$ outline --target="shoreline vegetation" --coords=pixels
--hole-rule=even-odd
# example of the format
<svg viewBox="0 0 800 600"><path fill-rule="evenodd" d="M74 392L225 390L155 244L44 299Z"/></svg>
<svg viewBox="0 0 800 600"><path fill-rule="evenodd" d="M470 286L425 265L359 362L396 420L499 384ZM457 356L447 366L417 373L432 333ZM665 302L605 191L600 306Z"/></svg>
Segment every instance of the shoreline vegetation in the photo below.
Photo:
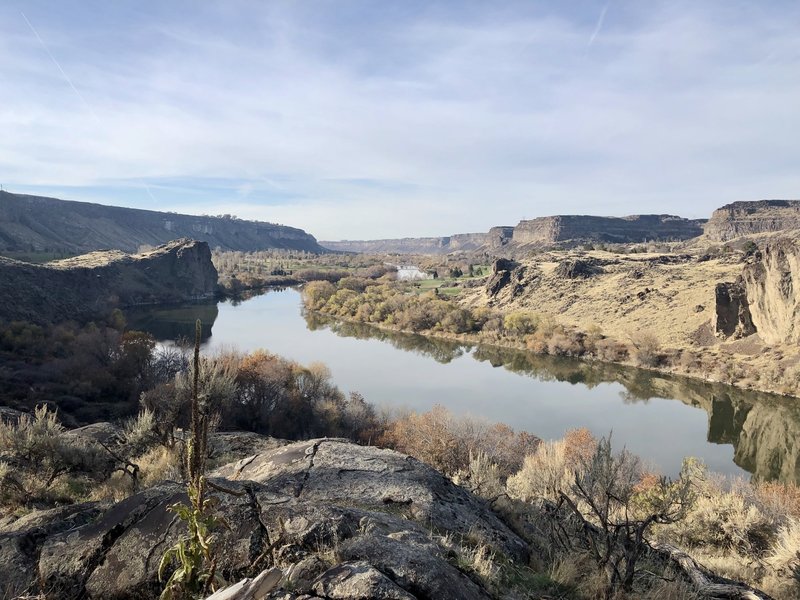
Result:
<svg viewBox="0 0 800 600"><path fill-rule="evenodd" d="M643 570L662 570L651 558L652 548L678 548L722 576L758 586L780 598L800 592L800 491L795 485L720 478L689 457L678 479L672 481L646 469L638 458L624 451L613 451L610 439L596 439L586 430L567 431L561 440L544 441L529 433L479 419L455 416L440 405L424 413L405 412L381 413L358 393L344 394L332 383L330 373L323 364L302 365L262 351L245 354L228 352L202 358L194 379L189 347L157 348L146 335L130 331L119 337L107 333L109 348L119 362L109 364L114 373L126 372L139 398L129 417L106 422L68 431L56 416L57 401L24 414L3 414L0 421L0 519L18 520L31 512L89 501L118 501L167 480L186 481L187 420L195 383L213 412L212 423L217 433L250 431L265 445L272 435L287 439L346 438L360 444L394 449L423 461L483 500L537 552L536 561L513 567L514 581L503 558L484 549L469 555L468 568L489 589L537 590L567 598L619 597L664 598L666 581L645 576ZM211 438L210 469L241 457ZM613 492L611 512L592 513L591 505L608 485ZM625 541L638 527L648 537L629 547ZM689 591L679 580L671 580L670 594L680 587L684 598ZM600 545L595 547L584 537L589 530Z"/></svg>
<svg viewBox="0 0 800 600"><path fill-rule="evenodd" d="M584 331L576 327L560 324L556 318L531 311L501 311L484 307L472 308L459 305L456 300L435 290L419 293L410 282L384 282L349 276L335 281L310 281L302 286L305 309L348 322L366 324L383 330L428 336L469 345L484 345L638 368L650 371L728 385L751 391L768 393L797 398L800 370L771 374L762 385L754 384L742 365L737 365L734 358L691 349L664 348L653 334L647 331L634 332L627 342L605 336L597 326Z"/></svg>

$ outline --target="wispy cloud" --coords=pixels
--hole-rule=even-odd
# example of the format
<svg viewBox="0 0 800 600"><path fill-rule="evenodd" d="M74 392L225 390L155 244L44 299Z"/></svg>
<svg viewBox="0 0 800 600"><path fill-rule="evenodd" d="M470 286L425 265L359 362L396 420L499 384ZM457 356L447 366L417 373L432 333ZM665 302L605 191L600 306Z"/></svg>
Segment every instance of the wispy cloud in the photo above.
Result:
<svg viewBox="0 0 800 600"><path fill-rule="evenodd" d="M179 3L166 1L151 8L96 2L57 12L24 8L35 29L20 28L19 0L0 6L0 181L14 189L173 210L236 214L302 226L321 238L431 235L480 230L534 216L562 212L613 214L662 211L701 217L723 203L744 198L798 196L800 153L794 132L800 129L800 41L792 28L800 9L791 5L707 5L685 2L613 2L611 24L608 4L581 13L525 2L494 9L478 4L468 11L447 3L425 8L411 2L351 2L311 5L289 2L202 3L188 14Z"/></svg>

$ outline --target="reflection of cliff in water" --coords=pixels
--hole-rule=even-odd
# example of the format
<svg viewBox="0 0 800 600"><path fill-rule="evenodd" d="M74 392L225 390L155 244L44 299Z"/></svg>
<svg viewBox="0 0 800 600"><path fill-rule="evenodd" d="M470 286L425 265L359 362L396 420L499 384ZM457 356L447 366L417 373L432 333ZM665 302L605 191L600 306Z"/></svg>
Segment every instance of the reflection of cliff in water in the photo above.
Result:
<svg viewBox="0 0 800 600"><path fill-rule="evenodd" d="M734 448L734 462L758 479L800 483L800 450L795 440L800 440L800 401L775 395L738 389L734 387L611 364L535 354L517 350L487 346L477 346L472 354L475 359L544 381L556 381L583 385L589 388L605 383L620 383L625 389L622 393L625 402L645 402L654 398L676 399L688 405L704 409L709 416L708 441L719 444L731 444ZM329 328L338 335L363 339L371 338L389 342L396 348L428 356L441 363L447 363L469 351L473 348L449 341L417 335L386 331L363 324L349 323L314 314L305 314L309 329Z"/></svg>
<svg viewBox="0 0 800 600"><path fill-rule="evenodd" d="M192 304L165 306L152 306L128 309L125 313L128 329L148 332L158 340L174 340L185 339L193 341L195 334L195 321L200 318L202 324L201 341L205 342L211 337L212 329L219 312L216 303L194 303Z"/></svg>

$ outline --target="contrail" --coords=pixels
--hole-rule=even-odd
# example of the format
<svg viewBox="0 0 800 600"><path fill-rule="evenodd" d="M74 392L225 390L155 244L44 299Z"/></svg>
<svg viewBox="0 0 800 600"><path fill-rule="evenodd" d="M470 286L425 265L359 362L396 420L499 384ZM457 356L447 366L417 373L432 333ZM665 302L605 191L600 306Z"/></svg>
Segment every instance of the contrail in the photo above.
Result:
<svg viewBox="0 0 800 600"><path fill-rule="evenodd" d="M45 43L23 11L20 11L21 15L36 38L48 56L58 69L64 79L92 116L98 125L103 126L97 114L85 98L76 87L63 68L50 51L48 47ZM147 183L142 179L142 185L151 199L155 202L157 201Z"/></svg>
<svg viewBox="0 0 800 600"><path fill-rule="evenodd" d="M604 7L601 12L600 16L598 20L595 28L588 42L587 47L591 46L600 32L602 28L606 14L608 10L610 3L609 1Z"/></svg>
<svg viewBox="0 0 800 600"><path fill-rule="evenodd" d="M56 66L64 79L89 111L91 113L95 120L99 122L99 119L92 108L73 83L58 61L56 59L50 51L48 47L38 33L23 11L20 11L23 18L49 57Z"/></svg>

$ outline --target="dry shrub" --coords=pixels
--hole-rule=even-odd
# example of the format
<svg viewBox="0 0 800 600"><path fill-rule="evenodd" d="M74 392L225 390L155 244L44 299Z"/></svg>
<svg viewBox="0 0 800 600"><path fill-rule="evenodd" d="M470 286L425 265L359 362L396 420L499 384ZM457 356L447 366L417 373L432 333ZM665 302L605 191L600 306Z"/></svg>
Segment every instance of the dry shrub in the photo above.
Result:
<svg viewBox="0 0 800 600"><path fill-rule="evenodd" d="M540 443L534 453L526 455L522 468L513 476L508 479L507 486L509 495L514 498L529 501L535 498L557 499L560 491L568 490L574 482L576 473L586 464L595 452L597 447L597 441L588 429L583 428L568 431L562 440Z"/></svg>
<svg viewBox="0 0 800 600"><path fill-rule="evenodd" d="M139 457L134 461L140 466L140 481L143 487L149 487L164 481L183 481L182 461L178 447L170 447L158 446L151 449Z"/></svg>
<svg viewBox="0 0 800 600"><path fill-rule="evenodd" d="M477 442L478 450L484 454L487 458L498 467L501 477L504 479L521 468L525 456L535 451L541 443L541 439L525 431L515 432L510 426L500 423L490 425Z"/></svg>
<svg viewBox="0 0 800 600"><path fill-rule="evenodd" d="M735 488L726 492L717 484L707 483L697 496L693 506L684 520L671 527L671 534L676 535L680 545L688 548L711 547L719 551L733 551L742 555L757 558L763 555L775 538L777 526L773 517Z"/></svg>
<svg viewBox="0 0 800 600"><path fill-rule="evenodd" d="M485 452L479 451L475 454L470 453L469 467L464 471L460 471L453 478L454 483L462 486L477 495L492 501L503 495L505 491L502 475L499 467L491 461Z"/></svg>
<svg viewBox="0 0 800 600"><path fill-rule="evenodd" d="M131 478L119 471L114 473L107 479L93 487L90 498L95 501L100 501L107 500L115 502L121 501L133 494L133 487Z"/></svg>
<svg viewBox="0 0 800 600"><path fill-rule="evenodd" d="M628 359L629 353L627 346L619 342L605 337L604 339L598 340L595 345L596 348L595 352L598 359L608 362L622 362Z"/></svg>
<svg viewBox="0 0 800 600"><path fill-rule="evenodd" d="M580 356L584 353L583 336L580 332L572 331L555 331L547 341L547 350L549 354L560 356Z"/></svg>
<svg viewBox="0 0 800 600"><path fill-rule="evenodd" d="M54 413L42 406L36 409L34 415L23 415L14 423L0 420L0 506L35 505L47 505L78 500L86 494L90 481L102 479L114 469L114 463L107 451L96 444L77 436L68 435Z"/></svg>
<svg viewBox="0 0 800 600"><path fill-rule="evenodd" d="M409 454L451 476L468 472L472 455L483 453L484 459L498 467L500 477L505 477L518 467L520 458L538 445L539 439L525 432L516 432L508 426L501 424L490 426L484 421L466 417L456 417L440 404L425 413L412 413L398 417L390 422L380 443Z"/></svg>
<svg viewBox="0 0 800 600"><path fill-rule="evenodd" d="M761 482L754 484L755 496L765 509L776 515L785 515L800 518L800 487L793 484L788 484L777 482Z"/></svg>
<svg viewBox="0 0 800 600"><path fill-rule="evenodd" d="M652 367L658 366L661 361L661 345L659 339L654 333L646 331L641 331L631 335L631 342L633 349L633 357L637 364L641 366Z"/></svg>
<svg viewBox="0 0 800 600"><path fill-rule="evenodd" d="M778 530L777 538L771 549L769 556L767 558L767 563L781 575L800 579L800 521L796 518L790 518L789 521Z"/></svg>
<svg viewBox="0 0 800 600"><path fill-rule="evenodd" d="M472 427L472 423L462 423L460 428L451 413L441 405L437 405L424 414L412 413L393 422L387 431L384 442L398 450L411 455L445 473L453 474L468 466L469 452L465 438L470 437L466 430Z"/></svg>
<svg viewBox="0 0 800 600"><path fill-rule="evenodd" d="M507 485L509 496L525 501L530 501L536 498L544 498L555 501L559 496L560 491L569 489L574 481L576 466L568 457L564 440L542 442L535 453L526 456L521 470L508 479Z"/></svg>
<svg viewBox="0 0 800 600"><path fill-rule="evenodd" d="M572 465L576 466L588 461L595 453L597 446L597 440L587 428L569 429L564 436L565 451L567 459Z"/></svg>

